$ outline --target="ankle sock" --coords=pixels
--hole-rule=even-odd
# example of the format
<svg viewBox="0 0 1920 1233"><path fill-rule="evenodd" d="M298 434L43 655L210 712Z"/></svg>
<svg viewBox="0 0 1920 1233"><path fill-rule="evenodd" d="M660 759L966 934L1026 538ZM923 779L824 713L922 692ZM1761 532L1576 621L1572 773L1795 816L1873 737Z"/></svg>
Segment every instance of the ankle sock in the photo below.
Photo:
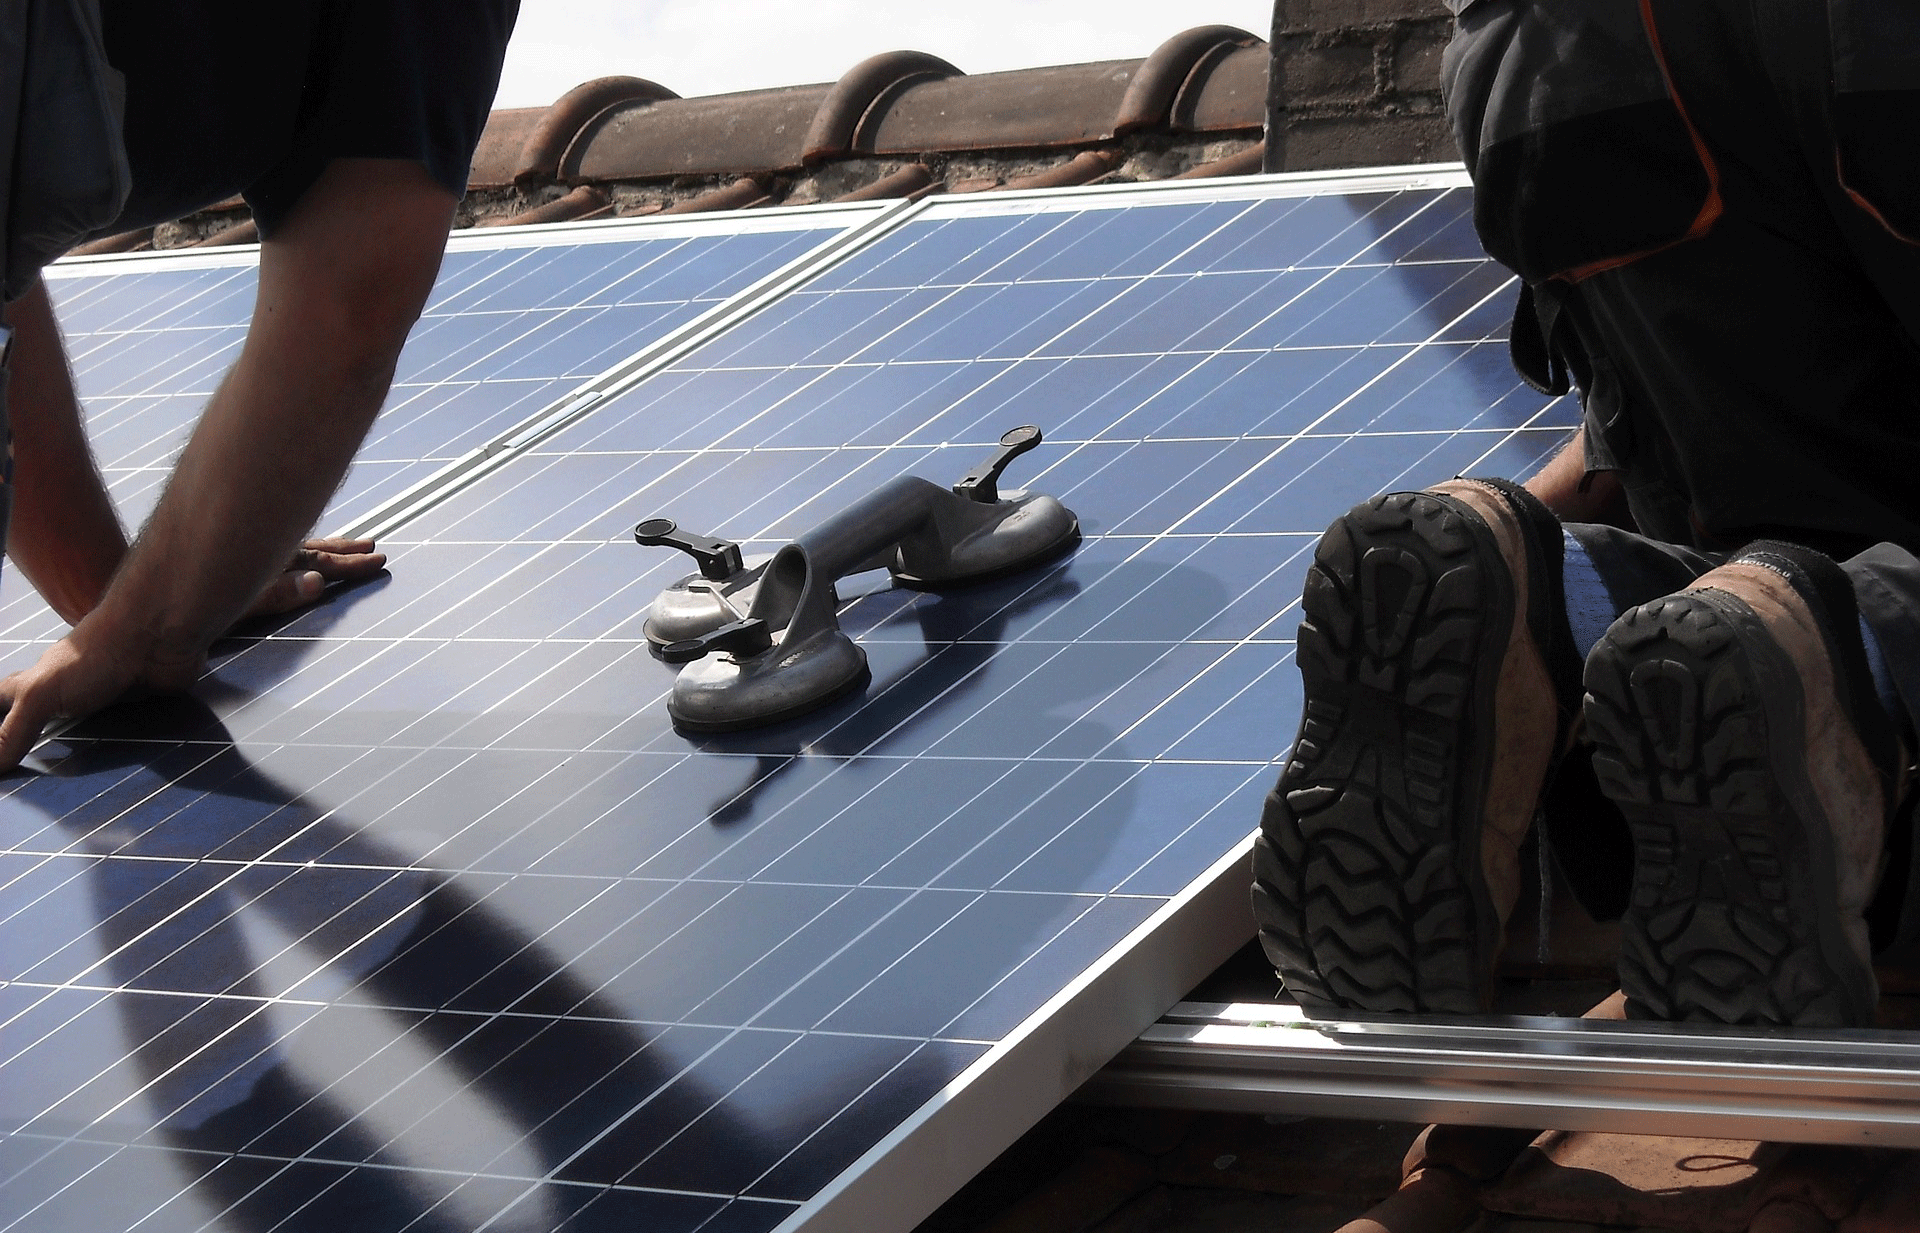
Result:
<svg viewBox="0 0 1920 1233"><path fill-rule="evenodd" d="M1902 723L1904 714L1893 679L1875 633L1862 615L1857 618L1868 669L1873 681L1875 694L1890 722L1898 725Z"/></svg>
<svg viewBox="0 0 1920 1233"><path fill-rule="evenodd" d="M1577 538L1563 529L1562 536L1564 542L1562 572L1563 593L1573 650L1583 661L1618 615L1618 610L1591 556Z"/></svg>

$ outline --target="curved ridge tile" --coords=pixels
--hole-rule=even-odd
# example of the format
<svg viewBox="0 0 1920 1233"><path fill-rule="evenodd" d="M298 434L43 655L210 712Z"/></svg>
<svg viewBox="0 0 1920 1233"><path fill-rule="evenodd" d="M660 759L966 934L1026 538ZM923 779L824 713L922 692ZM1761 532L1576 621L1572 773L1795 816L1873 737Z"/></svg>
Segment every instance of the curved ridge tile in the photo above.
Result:
<svg viewBox="0 0 1920 1233"><path fill-rule="evenodd" d="M1226 47L1197 66L1173 102L1168 125L1172 130L1197 133L1257 129L1264 125L1271 53L1266 43L1243 47Z"/></svg>
<svg viewBox="0 0 1920 1233"><path fill-rule="evenodd" d="M79 244L69 252L69 256L87 256L113 254L136 251L151 244L154 228L146 227L129 231L114 233Z"/></svg>
<svg viewBox="0 0 1920 1233"><path fill-rule="evenodd" d="M855 135L855 147L860 153L893 154L992 149L1047 149L1078 146L1111 138L1112 119L1141 60L1124 60L983 74L916 82L888 96L885 107L872 107Z"/></svg>
<svg viewBox="0 0 1920 1233"><path fill-rule="evenodd" d="M679 94L650 80L629 76L609 76L593 79L572 88L546 109L528 134L519 153L514 178L516 182L534 177L557 176L562 158L578 134L599 115L618 105L643 106L679 98Z"/></svg>
<svg viewBox="0 0 1920 1233"><path fill-rule="evenodd" d="M1234 154L1194 166L1171 177L1175 180L1187 180L1258 174L1263 170L1266 145L1264 140Z"/></svg>
<svg viewBox="0 0 1920 1233"><path fill-rule="evenodd" d="M771 203L771 198L764 183L758 177L748 176L739 179L728 185L671 205L658 212L663 215L678 215L752 208Z"/></svg>
<svg viewBox="0 0 1920 1233"><path fill-rule="evenodd" d="M832 87L824 84L648 103L619 103L599 113L582 128L559 161L559 178L567 182L652 179L686 175L773 173L800 169L804 134Z"/></svg>
<svg viewBox="0 0 1920 1233"><path fill-rule="evenodd" d="M1189 29L1164 42L1142 62L1129 85L1114 118L1113 129L1115 136L1139 129L1167 127L1175 111L1175 103L1185 87L1210 60L1216 61L1232 51L1262 44L1263 40L1248 32L1228 25L1210 25Z"/></svg>
<svg viewBox="0 0 1920 1233"><path fill-rule="evenodd" d="M943 59L921 52L905 50L878 54L860 62L835 82L813 119L803 145L802 160L808 164L851 152L863 119L889 95L915 83L964 76L963 72Z"/></svg>

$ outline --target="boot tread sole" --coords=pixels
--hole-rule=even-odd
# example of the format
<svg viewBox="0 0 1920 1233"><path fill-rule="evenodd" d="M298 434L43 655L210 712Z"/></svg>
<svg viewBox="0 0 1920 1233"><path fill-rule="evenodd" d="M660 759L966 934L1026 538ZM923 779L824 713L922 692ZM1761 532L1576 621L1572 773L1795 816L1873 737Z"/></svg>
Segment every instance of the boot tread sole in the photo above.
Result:
<svg viewBox="0 0 1920 1233"><path fill-rule="evenodd" d="M1632 897L1623 924L1621 976L1631 1016L1652 1019L1809 1027L1859 1026L1871 1022L1876 995L1872 970L1839 939L1831 833L1817 803L1776 737L1793 735L1803 723L1800 698L1781 683L1793 679L1790 661L1780 652L1766 664L1770 641L1757 619L1732 600L1689 591L1634 609L1615 622L1587 662L1586 723L1602 788L1627 817L1636 852Z"/></svg>
<svg viewBox="0 0 1920 1233"><path fill-rule="evenodd" d="M1307 1007L1478 1014L1489 1005L1500 930L1480 866L1480 794L1488 769L1468 758L1490 746L1490 719L1474 703L1494 687L1513 618L1512 584L1489 531L1429 494L1393 494L1360 506L1327 533L1307 577L1298 650L1306 697L1300 736L1266 805L1254 854L1254 906L1264 944L1291 995Z"/></svg>

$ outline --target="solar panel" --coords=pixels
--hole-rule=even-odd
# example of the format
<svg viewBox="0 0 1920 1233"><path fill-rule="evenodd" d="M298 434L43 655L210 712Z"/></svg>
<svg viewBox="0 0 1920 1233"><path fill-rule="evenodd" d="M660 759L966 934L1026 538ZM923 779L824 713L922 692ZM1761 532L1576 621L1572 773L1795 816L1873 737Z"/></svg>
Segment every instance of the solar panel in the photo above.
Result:
<svg viewBox="0 0 1920 1233"><path fill-rule="evenodd" d="M1499 344L1506 282L1473 245L1462 176L1442 174L1000 195L929 203L390 534L392 580L348 592L223 655L197 698L103 715L45 749L46 775L10 781L0 814L0 910L10 947L0 999L0 1207L23 1229L116 1219L154 1229L205 1227L796 1229L907 1229L1247 936L1245 842L1298 708L1290 616L1314 537L1345 506L1383 488L1528 469L1564 437L1570 413L1518 387ZM873 573L843 583L840 623L866 650L873 683L810 716L726 735L683 735L663 710L674 670L651 655L641 629L648 601L688 564L629 538L635 520L661 514L764 554L900 473L956 481L1006 428L1031 421L1049 437L1002 481L1059 496L1079 517L1086 542L1051 566L942 595L902 590Z"/></svg>
<svg viewBox="0 0 1920 1233"><path fill-rule="evenodd" d="M537 414L650 341L688 323L881 207L865 206L801 213L785 211L722 224L706 218L579 224L469 234L452 239L437 284L403 355L392 391L360 455L322 520L325 525L401 492L462 453ZM96 454L124 522L143 522L206 399L238 354L254 302L256 248L61 261L46 278L62 323ZM0 637L31 640L52 637L61 625L17 575L0 580Z"/></svg>

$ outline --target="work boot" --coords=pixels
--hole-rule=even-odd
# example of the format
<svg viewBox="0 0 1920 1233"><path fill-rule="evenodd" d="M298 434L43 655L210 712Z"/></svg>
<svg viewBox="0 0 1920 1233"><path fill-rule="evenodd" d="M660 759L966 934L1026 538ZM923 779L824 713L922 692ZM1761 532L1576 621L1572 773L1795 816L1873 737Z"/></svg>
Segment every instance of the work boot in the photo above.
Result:
<svg viewBox="0 0 1920 1233"><path fill-rule="evenodd" d="M1557 520L1531 495L1502 481L1456 480L1424 492L1393 494L1365 502L1334 523L1320 541L1305 587L1297 656L1306 688L1302 722L1288 762L1267 801L1254 857L1254 906L1264 945L1291 995L1306 1007L1477 1014L1492 1002L1494 967L1520 883L1518 852L1558 754L1578 717L1578 671L1560 593L1562 534Z"/></svg>
<svg viewBox="0 0 1920 1233"><path fill-rule="evenodd" d="M1621 978L1632 1017L1805 1027L1862 1026L1872 1024L1877 996L1865 915L1881 872L1884 837L1905 758L1893 725L1875 696L1850 582L1833 560L1796 545L1760 542L1703 576L1689 589L1630 610L1615 621L1587 659L1585 715L1599 782L1630 823L1636 853L1631 898L1623 923Z"/></svg>

